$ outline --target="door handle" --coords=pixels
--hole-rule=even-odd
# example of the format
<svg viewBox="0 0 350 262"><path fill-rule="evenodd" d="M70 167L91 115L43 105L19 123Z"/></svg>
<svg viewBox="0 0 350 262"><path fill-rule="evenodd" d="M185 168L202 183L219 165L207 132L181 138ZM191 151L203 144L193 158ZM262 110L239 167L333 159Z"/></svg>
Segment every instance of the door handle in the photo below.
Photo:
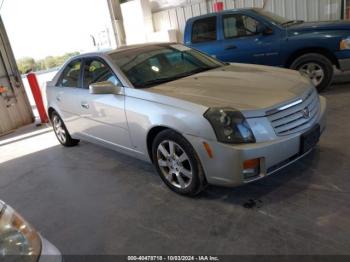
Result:
<svg viewBox="0 0 350 262"><path fill-rule="evenodd" d="M89 109L89 104L85 102L82 102L81 105L81 107L85 109Z"/></svg>
<svg viewBox="0 0 350 262"><path fill-rule="evenodd" d="M56 96L56 99L59 103L61 101L61 97L60 96Z"/></svg>
<svg viewBox="0 0 350 262"><path fill-rule="evenodd" d="M226 46L225 49L226 50L238 49L237 48L237 46L233 45L228 45L230 46Z"/></svg>

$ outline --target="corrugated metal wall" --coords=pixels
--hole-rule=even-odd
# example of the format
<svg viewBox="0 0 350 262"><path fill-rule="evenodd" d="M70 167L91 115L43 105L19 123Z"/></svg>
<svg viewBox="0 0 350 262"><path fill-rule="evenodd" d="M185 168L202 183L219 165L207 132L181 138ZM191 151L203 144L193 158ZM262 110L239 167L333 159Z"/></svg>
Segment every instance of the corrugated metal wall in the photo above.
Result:
<svg viewBox="0 0 350 262"><path fill-rule="evenodd" d="M266 0L265 9L290 19L299 19L307 21L337 20L341 18L341 2L344 0ZM155 31L174 29L178 30L178 41L182 41L186 20L192 17L213 12L213 4L217 0L192 0L192 2L186 5L154 12L153 15L153 19ZM222 0L225 10L234 8L255 7L263 7L264 0Z"/></svg>
<svg viewBox="0 0 350 262"><path fill-rule="evenodd" d="M33 113L25 92L21 78L18 71L17 67L4 26L0 17L0 87L7 91L0 93L0 136L5 134L14 129L30 123L34 121Z"/></svg>

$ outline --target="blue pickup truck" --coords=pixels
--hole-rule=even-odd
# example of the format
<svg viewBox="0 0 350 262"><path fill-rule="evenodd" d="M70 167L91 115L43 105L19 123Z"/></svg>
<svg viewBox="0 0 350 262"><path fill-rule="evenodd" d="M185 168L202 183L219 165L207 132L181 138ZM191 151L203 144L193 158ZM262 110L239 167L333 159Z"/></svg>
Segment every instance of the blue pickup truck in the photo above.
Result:
<svg viewBox="0 0 350 262"><path fill-rule="evenodd" d="M350 71L350 22L346 21L322 22L306 22L299 20L289 20L264 10L254 8L250 9L238 9L225 11L192 18L187 21L184 36L184 44L209 54L223 61L269 65L289 68L297 70L309 77L319 91L324 90L331 83L334 73L334 66L343 71Z"/></svg>

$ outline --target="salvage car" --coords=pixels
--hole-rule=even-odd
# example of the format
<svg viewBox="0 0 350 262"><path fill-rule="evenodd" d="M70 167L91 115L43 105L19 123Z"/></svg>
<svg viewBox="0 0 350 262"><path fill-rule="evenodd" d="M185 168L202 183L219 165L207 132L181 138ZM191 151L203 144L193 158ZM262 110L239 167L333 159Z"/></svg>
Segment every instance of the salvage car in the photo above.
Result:
<svg viewBox="0 0 350 262"><path fill-rule="evenodd" d="M175 192L186 195L195 195L208 184L228 186L236 186L252 182L272 174L307 154L315 147L325 126L326 99L318 94L312 83L297 71L256 65L227 64L186 46L175 44L148 44L124 47L113 51L80 55L69 60L46 87L48 113L56 135L61 144L67 147L77 145L81 138L153 163L165 184Z"/></svg>
<svg viewBox="0 0 350 262"><path fill-rule="evenodd" d="M184 36L184 44L214 56L222 61L258 64L290 68L300 71L310 79L320 92L330 85L334 74L334 67L344 71L350 71L350 21L306 22L300 20L289 20L260 8L251 8L249 9L236 9L199 16L187 20Z"/></svg>
<svg viewBox="0 0 350 262"><path fill-rule="evenodd" d="M62 258L61 254L56 247L55 247L48 241L44 238L24 219L13 209L8 205L1 201L0 202L0 260L9 261L13 261L44 262L48 261L53 262L61 262Z"/></svg>

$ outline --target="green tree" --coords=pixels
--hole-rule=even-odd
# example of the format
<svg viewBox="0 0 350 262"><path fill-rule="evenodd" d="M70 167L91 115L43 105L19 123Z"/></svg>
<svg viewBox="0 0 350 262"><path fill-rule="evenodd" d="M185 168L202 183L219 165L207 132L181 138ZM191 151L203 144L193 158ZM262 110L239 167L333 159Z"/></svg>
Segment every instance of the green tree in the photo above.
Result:
<svg viewBox="0 0 350 262"><path fill-rule="evenodd" d="M79 52L71 52L69 53L65 53L64 55L60 56L47 56L46 58L35 61L33 58L27 57L22 58L18 60L17 61L18 68L21 74L24 74L30 71L36 71L45 70L53 68L60 66L68 59L73 56L75 56L79 54Z"/></svg>
<svg viewBox="0 0 350 262"><path fill-rule="evenodd" d="M45 64L45 63L44 59L39 59L41 60L37 60L35 63L35 67L34 71L39 71L44 70L46 69Z"/></svg>
<svg viewBox="0 0 350 262"><path fill-rule="evenodd" d="M56 67L59 65L57 61L57 57L49 56L44 59L45 68L48 69Z"/></svg>
<svg viewBox="0 0 350 262"><path fill-rule="evenodd" d="M18 68L21 74L27 73L28 72L32 70L35 70L35 60L33 58L29 57L25 57L20 59L17 61Z"/></svg>

